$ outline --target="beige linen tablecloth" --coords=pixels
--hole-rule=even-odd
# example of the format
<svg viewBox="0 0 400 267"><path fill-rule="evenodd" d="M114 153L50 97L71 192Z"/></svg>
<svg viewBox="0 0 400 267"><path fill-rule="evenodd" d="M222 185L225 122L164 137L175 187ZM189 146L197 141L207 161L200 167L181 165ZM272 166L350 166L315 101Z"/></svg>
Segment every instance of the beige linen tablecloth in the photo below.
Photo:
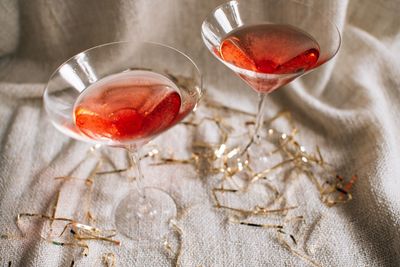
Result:
<svg viewBox="0 0 400 267"><path fill-rule="evenodd" d="M305 179L300 179L293 193L293 200L302 205L309 233L302 246L311 258L325 266L400 266L400 60L400 2L396 0L333 0L329 1L305 1L322 8L339 26L343 34L343 42L340 52L334 61L289 86L274 93L268 103L268 116L279 110L288 109L293 113L304 144L312 149L318 143L326 158L345 174L357 173L359 177L354 189L354 199L346 205L329 208L321 204L315 191ZM73 54L98 44L115 40L142 39L157 41L174 46L188 53L199 65L204 75L208 94L231 106L254 112L256 108L256 94L211 56L202 43L200 35L201 22L210 10L223 1L169 0L69 1L23 0L2 0L0 7L0 233L16 233L15 218L18 212L35 212L48 213L55 195L60 186L64 186L57 215L73 217L80 216L82 185L70 182L63 185L52 177L69 174L76 164L86 156L87 145L69 139L54 129L46 119L41 98L45 83L54 68ZM308 266L278 243L271 231L227 224L224 214L213 208L206 181L199 178L191 166L163 166L148 168L145 163L146 184L162 187L172 194L180 205L188 208L187 212L178 222L184 233L184 247L180 260L181 266ZM119 235L124 245L118 247L99 242L91 242L89 257L79 257L79 251L49 244L31 232L44 231L40 223L29 226L31 233L24 238L0 239L0 266L27 266L70 266L74 258L76 266L101 266L101 254L115 252L118 266L167 266L171 264L159 244L131 241ZM112 209L125 190L119 176L111 176L97 181L93 202L93 212L102 226L112 228ZM186 132L179 126L159 138L177 149L186 148ZM127 162L122 150L112 152L117 167L123 168ZM85 177L92 167L90 160L74 171L74 176Z"/></svg>

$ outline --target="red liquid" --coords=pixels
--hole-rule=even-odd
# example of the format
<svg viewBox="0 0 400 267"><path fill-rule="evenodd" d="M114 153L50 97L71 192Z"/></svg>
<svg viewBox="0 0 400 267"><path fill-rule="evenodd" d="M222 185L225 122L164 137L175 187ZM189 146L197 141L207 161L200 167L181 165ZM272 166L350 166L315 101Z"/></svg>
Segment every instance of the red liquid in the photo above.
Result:
<svg viewBox="0 0 400 267"><path fill-rule="evenodd" d="M262 24L258 25L246 26L237 29L228 34L221 44L219 52L222 59L238 67L262 73L281 74L295 73L302 70L308 70L314 67L318 60L320 51L318 43L308 34L301 30L289 25Z"/></svg>
<svg viewBox="0 0 400 267"><path fill-rule="evenodd" d="M110 76L103 79L84 90L75 105L74 112L76 125L81 132L92 139L106 139L116 141L131 141L136 139L149 137L165 130L173 124L181 108L181 98L175 85L167 78L159 74L148 71L131 71Z"/></svg>

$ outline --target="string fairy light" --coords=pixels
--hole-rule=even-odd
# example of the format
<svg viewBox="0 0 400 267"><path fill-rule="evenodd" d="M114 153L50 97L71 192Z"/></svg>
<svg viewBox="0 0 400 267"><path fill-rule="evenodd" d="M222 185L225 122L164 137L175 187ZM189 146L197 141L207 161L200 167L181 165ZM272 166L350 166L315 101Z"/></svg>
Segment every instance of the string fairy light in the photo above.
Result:
<svg viewBox="0 0 400 267"><path fill-rule="evenodd" d="M219 143L209 143L197 140L193 145L194 149L200 149L201 153L193 153L190 158L183 159L160 157L156 164L193 164L197 171L215 175L222 175L218 186L211 188L210 192L216 209L231 213L228 222L235 224L253 227L275 229L278 242L296 256L314 266L322 266L304 252L299 251L292 246L298 244L295 235L284 230L289 220L304 220L302 214L291 219L286 219L288 212L297 209L298 205L281 206L277 208L270 208L257 205L250 209L245 209L221 204L219 195L244 193L252 184L263 183L273 194L271 205L286 202L285 192L280 192L268 177L275 172L287 168L294 172L303 174L313 183L319 194L321 202L329 207L347 202L352 199L351 191L358 177L354 175L348 180L335 173L334 167L324 159L318 145L314 153L307 152L304 146L300 144L296 137L299 133L290 112L282 111L263 124L268 127L266 131L268 140L275 147L270 151L264 151L265 155L271 156L279 153L282 157L281 161L260 171L256 171L251 167L252 157L248 152L248 148L255 144L256 140L252 140L244 153L240 153L240 147L230 147L228 143L231 133L225 129L232 129L220 116L210 117L194 118L190 121L185 122L182 124L198 130L203 122L209 121L215 124L219 132ZM222 112L253 117L253 114L225 106L217 102L206 99L204 102L206 107ZM267 217L273 215L282 216L283 224L263 224L242 220L237 218L260 217ZM286 120L291 128L287 133L271 126L274 122L281 119ZM233 181L240 175L248 177L247 184L239 186ZM199 170L201 160L209 164L207 170ZM254 125L254 121L245 121L245 128ZM233 182L236 188L230 188L226 186L227 181ZM288 236L293 245L288 242L284 240L283 236Z"/></svg>

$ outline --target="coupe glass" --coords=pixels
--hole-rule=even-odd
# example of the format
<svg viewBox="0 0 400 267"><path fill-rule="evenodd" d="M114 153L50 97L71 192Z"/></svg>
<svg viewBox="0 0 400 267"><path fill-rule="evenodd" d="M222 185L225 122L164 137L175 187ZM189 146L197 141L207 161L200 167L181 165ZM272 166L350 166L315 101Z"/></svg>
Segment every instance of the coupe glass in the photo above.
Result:
<svg viewBox="0 0 400 267"><path fill-rule="evenodd" d="M294 0L290 1L286 0L234 0L221 5L217 7L207 16L202 25L201 31L203 40L210 52L220 61L230 69L240 76L252 89L259 93L259 99L258 110L254 129L249 141L243 147L241 154L245 153L252 144L257 141L263 124L263 120L266 96L271 92L277 89L327 62L335 56L341 44L341 37L337 26L316 10L309 6ZM291 71L283 73L268 73L268 71L259 72L259 71L241 67L225 60L221 54L221 45L227 36L241 28L248 26L261 25L265 24L278 26L279 25L293 26L301 30L313 38L319 44L319 57L313 66L306 68L301 68ZM266 44L262 47L257 47L257 49L277 49L277 46ZM284 50L285 46L279 46L278 50Z"/></svg>
<svg viewBox="0 0 400 267"><path fill-rule="evenodd" d="M143 176L141 171L138 150L145 144L186 117L197 105L202 95L202 80L199 70L195 64L189 57L175 49L161 44L145 42L115 42L98 46L87 50L76 55L64 63L54 72L49 80L44 93L44 106L53 125L63 133L75 139L94 144L125 148L131 157L132 166L128 173L136 175L136 185L122 200L115 209L115 223L118 231L133 239L140 240L155 240L160 238L168 232L168 222L176 213L175 202L165 191L151 187L142 188L141 183ZM173 121L170 116L166 123L168 110L157 113L155 127L149 130L145 124L150 122L143 121L142 126L144 130L138 135L123 139L105 135L99 136L94 133L88 135L77 124L76 105L87 90L92 85L100 84L107 85L106 81L128 72L133 73L139 77L149 75L158 79L174 87L180 98L180 105L175 110ZM118 91L122 95L117 102L125 102L126 107L123 112L133 112L129 105L129 100L134 99L136 95L128 92L124 93L124 86L129 86L129 77ZM141 108L157 100L157 93L145 94L148 99L141 99ZM135 123L135 116L124 116L125 120L116 121L129 129ZM106 112L108 103L103 104L105 109L100 112ZM111 114L101 114L106 118ZM108 94L104 99L107 103ZM89 120L88 123L98 123ZM106 127L104 131L110 131Z"/></svg>

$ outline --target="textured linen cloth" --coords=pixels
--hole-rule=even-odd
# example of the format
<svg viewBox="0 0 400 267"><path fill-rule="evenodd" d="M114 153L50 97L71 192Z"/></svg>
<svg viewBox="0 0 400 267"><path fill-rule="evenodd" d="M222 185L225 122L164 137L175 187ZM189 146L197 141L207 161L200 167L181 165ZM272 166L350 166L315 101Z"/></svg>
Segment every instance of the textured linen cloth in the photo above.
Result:
<svg viewBox="0 0 400 267"><path fill-rule="evenodd" d="M400 15L400 4L398 0L334 0L330 1L303 1L316 6L339 25L343 39L341 50L334 60L318 70L272 94L267 105L267 117L284 108L292 112L301 133L301 139L306 146L312 148L319 144L326 158L344 173L357 173L359 177L354 189L353 200L345 205L329 208L321 204L315 190L304 177L299 179L292 200L304 207L308 235L304 239L303 250L324 266L400 266L400 260L400 105ZM16 233L15 218L18 212L48 213L58 189L63 186L57 216L81 217L83 184L76 182L62 183L52 178L72 173L77 177L85 177L93 167L93 161L88 160L77 169L73 169L87 154L88 145L70 139L58 132L46 119L41 97L45 84L51 73L58 65L74 54L90 47L110 41L144 39L169 44L189 54L201 67L209 96L237 108L255 112L257 104L256 95L230 71L213 59L201 41L200 26L203 19L220 1L173 0L65 1L29 0L22 1L2 0L0 7L0 233ZM276 242L273 232L262 229L227 224L225 215L213 208L206 177L199 177L191 166L169 166L147 167L144 161L145 184L160 187L172 194L179 205L189 209L178 222L184 232L184 246L180 262L182 266L306 266L308 265ZM132 241L118 235L124 244L119 247L99 242L91 242L89 256L80 258L78 250L52 245L29 233L26 238L13 240L0 239L0 264L7 267L10 260L13 266L70 266L72 259L79 266L100 266L102 253L115 252L118 266L169 266L171 262L162 251L161 244ZM121 177L115 175L100 179L96 184L92 210L99 224L106 228L113 228L112 209L126 190ZM190 138L183 128L178 126L158 138L158 142L167 142L177 151L190 145ZM108 149L118 169L126 165L125 152ZM28 229L37 233L43 230L39 222Z"/></svg>

